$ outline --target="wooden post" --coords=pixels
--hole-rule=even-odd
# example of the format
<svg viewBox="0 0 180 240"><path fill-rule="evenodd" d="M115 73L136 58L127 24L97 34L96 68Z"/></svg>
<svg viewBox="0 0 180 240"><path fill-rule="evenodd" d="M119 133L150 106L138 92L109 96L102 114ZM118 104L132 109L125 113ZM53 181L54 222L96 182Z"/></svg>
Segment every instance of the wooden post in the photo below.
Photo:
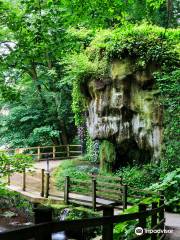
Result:
<svg viewBox="0 0 180 240"><path fill-rule="evenodd" d="M37 155L37 160L39 161L41 156L40 155L40 147L38 147L37 149L37 153L38 157Z"/></svg>
<svg viewBox="0 0 180 240"><path fill-rule="evenodd" d="M69 204L69 194L70 180L69 176L66 176L65 180L64 193L64 200L65 204Z"/></svg>
<svg viewBox="0 0 180 240"><path fill-rule="evenodd" d="M142 216L141 217L140 215L139 220L138 226L142 228L144 233L144 229L146 228L146 215ZM139 212L143 212L146 211L147 207L147 205L145 204L141 204L143 203L139 204Z"/></svg>
<svg viewBox="0 0 180 240"><path fill-rule="evenodd" d="M156 213L152 215L151 218L151 229L153 229L153 227L157 225L157 213ZM157 234L156 233L152 233L151 236L151 240L157 240ZM152 205L152 209L153 209L157 208L157 204L158 206L157 202L153 202Z"/></svg>
<svg viewBox="0 0 180 240"><path fill-rule="evenodd" d="M96 209L96 179L94 178L92 178L92 206L94 212Z"/></svg>
<svg viewBox="0 0 180 240"><path fill-rule="evenodd" d="M7 179L8 177L7 182L7 183L10 187L10 165L8 165L7 169L8 171Z"/></svg>
<svg viewBox="0 0 180 240"><path fill-rule="evenodd" d="M56 157L56 148L57 147L53 146L53 159L57 158Z"/></svg>
<svg viewBox="0 0 180 240"><path fill-rule="evenodd" d="M45 208L35 208L33 209L34 213L34 223L37 224L48 222L52 222L52 210L51 208L47 208L43 207ZM47 231L46 232L42 232L42 231L36 234L38 235L34 238L37 240L49 240L53 239L51 237L51 228L47 228Z"/></svg>
<svg viewBox="0 0 180 240"><path fill-rule="evenodd" d="M160 217L159 221L160 220L164 219L164 209L165 208L161 209L159 213L159 219ZM163 205L164 205L164 197L165 196L161 195L159 203L159 207Z"/></svg>
<svg viewBox="0 0 180 240"><path fill-rule="evenodd" d="M123 187L123 194L122 198L123 204L123 212L126 208L127 210L127 184L124 184Z"/></svg>
<svg viewBox="0 0 180 240"><path fill-rule="evenodd" d="M120 181L120 185L123 185L123 178L121 177Z"/></svg>
<svg viewBox="0 0 180 240"><path fill-rule="evenodd" d="M10 185L10 173L8 173L8 177L7 175L8 178L7 183L9 187Z"/></svg>
<svg viewBox="0 0 180 240"><path fill-rule="evenodd" d="M67 145L67 158L71 157L70 156L69 145Z"/></svg>
<svg viewBox="0 0 180 240"><path fill-rule="evenodd" d="M50 177L50 173L48 172L46 172L46 185L45 194L45 198L48 198L49 194L49 189Z"/></svg>
<svg viewBox="0 0 180 240"><path fill-rule="evenodd" d="M109 223L104 225L103 224L102 235L102 240L113 240L113 224ZM103 213L103 217L112 217L114 214L114 208L111 206L104 206Z"/></svg>
<svg viewBox="0 0 180 240"><path fill-rule="evenodd" d="M23 187L22 185L22 191L26 191L26 169L24 169L23 172L23 179L22 183Z"/></svg>
<svg viewBox="0 0 180 240"><path fill-rule="evenodd" d="M41 169L41 194L40 192L41 197L44 197L44 178L45 170L43 169Z"/></svg>
<svg viewBox="0 0 180 240"><path fill-rule="evenodd" d="M161 210L160 208L159 217L159 221L163 220L164 218L164 213L165 209L164 206ZM163 205L164 205L164 196L162 195L160 196L159 207ZM164 221L161 226L161 229L164 230L165 226L165 225ZM160 236L164 234L163 233L161 234L160 235Z"/></svg>

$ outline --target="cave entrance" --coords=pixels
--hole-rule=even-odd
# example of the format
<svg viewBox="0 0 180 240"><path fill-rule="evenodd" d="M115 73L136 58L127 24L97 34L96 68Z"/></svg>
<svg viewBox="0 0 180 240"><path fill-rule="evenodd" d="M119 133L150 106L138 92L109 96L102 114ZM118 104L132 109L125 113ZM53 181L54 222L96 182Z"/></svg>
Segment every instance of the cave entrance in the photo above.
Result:
<svg viewBox="0 0 180 240"><path fill-rule="evenodd" d="M144 149L140 149L137 144L135 140L131 139L123 141L120 145L119 144L116 148L116 158L115 169L118 169L124 166L131 165L148 163L151 159L151 154L150 150Z"/></svg>

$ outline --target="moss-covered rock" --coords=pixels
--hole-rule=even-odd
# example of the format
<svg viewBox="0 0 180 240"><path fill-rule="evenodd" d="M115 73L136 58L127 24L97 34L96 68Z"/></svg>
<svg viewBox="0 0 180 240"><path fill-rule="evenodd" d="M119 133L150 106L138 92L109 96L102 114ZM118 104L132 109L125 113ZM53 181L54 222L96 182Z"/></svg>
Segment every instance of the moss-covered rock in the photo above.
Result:
<svg viewBox="0 0 180 240"><path fill-rule="evenodd" d="M179 45L180 29L166 29L146 24L138 26L133 25L111 30L102 30L98 31L88 47L76 59L75 64L72 64L70 74L75 79L74 84L74 90L79 86L79 94L76 90L73 95L73 104L78 103L83 103L82 98L86 100L83 107L73 108L78 119L81 114L77 115L82 109L88 112L87 123L89 133L92 139L107 140L113 142L116 153L116 166L119 167L118 162L125 160L133 162L142 163L148 159L156 162L160 160L163 137L163 114L161 105L159 100L160 94L157 87L154 76L156 72L171 71L178 66L179 53ZM103 161L107 161L110 166L114 162L106 159L108 156L103 149L101 156L101 165L104 169ZM137 154L127 154L132 146L135 146ZM113 167L107 167L110 171Z"/></svg>
<svg viewBox="0 0 180 240"><path fill-rule="evenodd" d="M113 170L113 166L115 163L116 157L116 153L114 144L106 140L102 141L102 142L100 146L100 166L101 170L105 171L106 172L112 172Z"/></svg>

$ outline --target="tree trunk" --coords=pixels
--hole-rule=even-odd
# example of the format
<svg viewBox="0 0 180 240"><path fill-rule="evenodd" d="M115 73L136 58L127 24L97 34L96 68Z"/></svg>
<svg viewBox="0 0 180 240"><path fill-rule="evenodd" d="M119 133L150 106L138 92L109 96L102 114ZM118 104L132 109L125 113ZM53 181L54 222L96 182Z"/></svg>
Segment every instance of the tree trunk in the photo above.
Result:
<svg viewBox="0 0 180 240"><path fill-rule="evenodd" d="M61 141L63 145L68 145L68 140L66 128L65 124L63 120L59 119L61 132Z"/></svg>
<svg viewBox="0 0 180 240"><path fill-rule="evenodd" d="M41 102L43 106L44 107L46 108L47 107L46 102L46 101L43 96L41 84L39 83L38 82L38 78L36 68L36 66L33 61L31 64L31 67L28 71L29 74L35 83L36 87L41 99Z"/></svg>
<svg viewBox="0 0 180 240"><path fill-rule="evenodd" d="M61 116L60 106L61 104L61 99L56 95L59 93L55 92L54 91L54 96L56 108L57 114L58 117L57 117L59 121L59 124L61 133L60 138L63 145L67 145L68 143L68 139L66 126L64 121Z"/></svg>
<svg viewBox="0 0 180 240"><path fill-rule="evenodd" d="M172 0L166 0L167 14L167 27L169 27L172 17L173 11L173 4Z"/></svg>

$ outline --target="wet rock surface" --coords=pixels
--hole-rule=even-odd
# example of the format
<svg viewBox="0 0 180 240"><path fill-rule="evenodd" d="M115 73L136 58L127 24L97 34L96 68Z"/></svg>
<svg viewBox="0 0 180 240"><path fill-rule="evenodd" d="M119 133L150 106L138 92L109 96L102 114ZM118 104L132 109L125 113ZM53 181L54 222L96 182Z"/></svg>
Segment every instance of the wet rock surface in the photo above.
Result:
<svg viewBox="0 0 180 240"><path fill-rule="evenodd" d="M135 62L129 59L122 60L112 60L110 74L108 78L91 80L87 83L88 93L86 93L88 100L88 112L87 123L90 136L94 139L108 140L116 146L117 161L124 161L122 160L131 161L136 160L141 162L147 160L158 159L161 152L162 132L162 109L158 100L158 92L154 85L153 73L156 67L154 66L147 66L147 69L140 71L135 69ZM134 149L135 152L129 153L129 149Z"/></svg>

